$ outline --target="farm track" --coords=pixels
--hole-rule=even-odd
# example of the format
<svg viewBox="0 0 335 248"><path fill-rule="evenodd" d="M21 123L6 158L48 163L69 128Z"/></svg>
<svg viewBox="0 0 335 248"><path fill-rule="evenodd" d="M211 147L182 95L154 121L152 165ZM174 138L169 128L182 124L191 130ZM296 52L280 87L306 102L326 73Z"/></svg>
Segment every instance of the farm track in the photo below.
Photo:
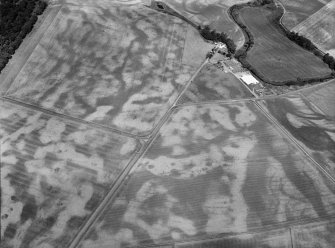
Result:
<svg viewBox="0 0 335 248"><path fill-rule="evenodd" d="M157 137L163 125L168 121L170 116L176 109L188 106L199 105L231 104L241 102L253 101L260 110L279 130L287 138L310 160L316 165L319 170L323 173L335 184L335 179L314 160L285 128L270 114L266 111L263 105L260 101L264 100L277 98L282 96L296 94L307 89L321 87L329 83L327 82L320 84L279 95L274 95L255 98L254 97L250 98L223 100L208 101L193 103L177 104L180 99L188 89L194 79L199 73L204 66L209 62L207 58L200 66L178 94L177 98L174 101L149 136L141 136L126 132L100 124L88 121L65 114L63 114L14 99L9 96L0 96L0 100L6 101L26 108L35 110L43 113L52 116L82 124L95 128L132 138L145 141L144 145L139 149L134 157L127 165L121 173L106 196L89 218L68 247L73 248L77 247L82 239L87 233L95 222L101 215L110 202L112 202L116 197L118 192L129 175L136 167L137 162L144 156ZM297 222L296 224L292 224L293 226L307 224ZM276 230L283 227L278 226L274 226L273 229ZM201 241L214 239L214 237L210 239L198 239ZM259 230L260 233L269 229L264 230ZM59 6L59 5L53 4L50 6ZM291 227L289 228L291 237ZM320 221L318 220L313 220L313 222Z"/></svg>
<svg viewBox="0 0 335 248"><path fill-rule="evenodd" d="M219 100L211 100L207 101L193 102L179 104L175 107L177 108L181 108L187 106L211 105L214 104L226 104L244 102L265 100L274 99L285 96L299 95L303 93L303 92L307 90L316 89L327 86L329 84L333 83L332 79L331 81L328 81L317 84L307 87L292 91L277 95L271 95L260 97L256 96L256 98L254 97L237 99ZM247 89L253 94L254 94L250 89L246 86ZM244 85L242 82L241 83Z"/></svg>
<svg viewBox="0 0 335 248"><path fill-rule="evenodd" d="M282 134L288 138L291 142L299 151L303 153L303 155L307 157L316 167L319 170L326 176L335 184L335 178L327 171L316 161L313 158L297 141L292 135L292 134L283 127L274 117L265 110L265 108L262 103L260 103L257 101L255 101L255 104L268 119L275 125Z"/></svg>
<svg viewBox="0 0 335 248"><path fill-rule="evenodd" d="M335 8L335 2L334 0L330 2L323 7L312 15L297 25L293 28L291 30L295 32L299 32L303 29L314 25L321 20L326 16L330 14Z"/></svg>
<svg viewBox="0 0 335 248"><path fill-rule="evenodd" d="M246 40L245 47L239 50L240 54L237 59L243 66L250 67L250 71L263 81L269 84L276 85L296 84L297 78L301 77L304 83L318 82L331 79L330 71L314 54L298 45L289 39L286 34L288 30L285 25L281 21L285 13L285 8L282 3L275 1L275 5L277 9L274 13L270 23L272 25L264 26L259 18L252 22L248 13L243 17L242 12L245 8L249 11L256 11L261 12L260 7L254 6L249 6L246 4L241 4L233 5L229 10L230 16L243 32ZM261 49L271 49L270 54L274 56L278 60L282 61L280 66L291 67L290 69L284 69L280 72L272 65L263 64L259 61L268 60L261 54ZM303 59L310 59L309 69L304 68L297 66L305 60ZM259 16L265 15L255 12L254 15ZM262 32L257 26L263 25ZM282 38L281 43L275 41ZM277 11L282 11L279 17ZM287 48L292 51L289 54ZM279 49L282 53L276 53ZM273 72L269 75L267 71ZM321 54L324 51L319 50ZM260 45L265 40L264 44ZM278 47L276 49L274 45ZM264 69L266 66L267 70Z"/></svg>
<svg viewBox="0 0 335 248"><path fill-rule="evenodd" d="M47 109L28 103L17 100L7 96L0 96L0 99L6 101L19 105L23 107L35 110L44 113L48 115L57 117L75 122L84 124L89 126L92 127L111 132L124 136L136 139L138 139L138 136L133 134L115 129L107 126L92 122L65 114L60 113Z"/></svg>
<svg viewBox="0 0 335 248"><path fill-rule="evenodd" d="M281 24L283 28L286 28L284 24L283 23L283 19L287 12L286 9L280 0L276 1L275 2L276 6L280 6L283 10L283 13L279 20L280 26Z"/></svg>
<svg viewBox="0 0 335 248"><path fill-rule="evenodd" d="M86 222L84 226L80 230L69 246L69 248L74 248L78 246L80 242L88 232L90 228L101 215L110 202L114 200L116 196L118 191L122 186L123 182L125 181L127 177L135 167L137 161L141 159L151 146L154 141L159 134L161 128L167 121L174 110L180 98L188 88L191 84L194 79L203 67L208 63L208 59L206 59L197 70L178 95L178 96L163 117L153 131L150 136L147 142L143 145L141 150L137 154L133 160L128 164L117 180L102 202Z"/></svg>
<svg viewBox="0 0 335 248"><path fill-rule="evenodd" d="M47 8L46 13L43 14L40 20L36 21L41 23L35 24L32 33L29 33L15 53L12 58L9 62L7 66L5 67L0 75L0 83L1 81L0 90L0 96L5 95L11 86L17 76L31 56L43 37L45 33L54 22L56 18L62 7L61 5L52 5L51 7Z"/></svg>
<svg viewBox="0 0 335 248"><path fill-rule="evenodd" d="M308 226L312 224L322 224L331 223L335 221L335 218L331 218L331 219L327 221L321 220L313 220L301 222L295 222L293 227L290 227L286 228L282 226L278 226L271 228L262 228L258 230L254 230L254 231L250 233L251 232L236 234L230 234L222 236L218 236L210 238L199 239L195 239L190 241L184 241L176 242L168 244L162 244L162 246L169 245L170 245L177 248L180 247L189 247L183 245L190 245L203 244L207 242L215 241L216 240L218 241L228 239L232 239L240 236L247 235L255 235L272 232L277 231L288 231L290 236L290 240L291 246L293 248L295 248L294 236L292 232L292 229L299 227L303 227ZM156 245L153 245L149 246L136 246L136 248L150 248L159 247ZM206 246L202 246L200 247L204 247Z"/></svg>

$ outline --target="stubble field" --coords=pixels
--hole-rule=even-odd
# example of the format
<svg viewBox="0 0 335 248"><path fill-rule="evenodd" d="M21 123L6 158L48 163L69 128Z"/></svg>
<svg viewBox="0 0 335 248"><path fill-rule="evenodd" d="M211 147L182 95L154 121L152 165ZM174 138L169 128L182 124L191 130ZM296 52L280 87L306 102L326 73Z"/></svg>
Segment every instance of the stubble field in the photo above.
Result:
<svg viewBox="0 0 335 248"><path fill-rule="evenodd" d="M102 214L80 245L81 248L108 247L121 247L182 242L189 240L219 237L226 234L236 234L261 230L276 226L288 227L291 223L331 218L335 213L335 188L326 178L319 174L310 162L276 130L252 102L239 104L200 106L189 106L177 109L166 124L161 128L160 134L146 154L138 163L138 168L132 173L129 181L123 188L119 196Z"/></svg>
<svg viewBox="0 0 335 248"><path fill-rule="evenodd" d="M69 122L44 114L1 101L0 106L1 192L1 247L5 248L26 247L42 248L49 247L61 248L66 247L85 221L100 203L119 175L132 158L139 145L136 140L93 129L84 125Z"/></svg>

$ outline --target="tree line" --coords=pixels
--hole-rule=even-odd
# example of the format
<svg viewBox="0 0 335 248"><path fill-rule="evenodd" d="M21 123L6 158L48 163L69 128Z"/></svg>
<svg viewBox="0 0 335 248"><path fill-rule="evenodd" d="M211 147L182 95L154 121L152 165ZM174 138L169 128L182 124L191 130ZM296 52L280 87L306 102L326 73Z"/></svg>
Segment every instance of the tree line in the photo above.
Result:
<svg viewBox="0 0 335 248"><path fill-rule="evenodd" d="M232 18L241 28L244 32L246 39L244 46L235 53L235 58L247 69L263 81L275 85L302 85L310 83L325 81L335 77L335 71L325 77L319 78L299 79L282 82L270 81L265 78L255 69L252 66L246 59L247 53L251 48L254 44L253 36L249 30L240 19L239 14L239 10L247 6L255 6L253 7L265 6L266 8L270 8L274 11L274 18L273 23L279 27L289 39L306 49L311 51L317 56L323 59L323 60L330 68L334 70L335 64L335 59L327 53L326 55L316 47L311 41L304 37L296 33L292 33L287 29L280 23L280 19L284 13L282 8L279 8L275 5L273 0L256 0L256 1L240 4L234 5L229 9L229 13Z"/></svg>
<svg viewBox="0 0 335 248"><path fill-rule="evenodd" d="M43 13L47 5L43 0L0 0L0 71L3 69L16 50L22 42L25 37L32 29L37 20L37 16Z"/></svg>
<svg viewBox="0 0 335 248"><path fill-rule="evenodd" d="M323 61L328 65L330 69L335 70L335 61L334 57L333 57L327 53L328 54L323 55L320 51L312 42L312 41L305 37L295 32L286 32L287 37L294 42L305 49L310 51L314 53L316 56L321 57L322 57Z"/></svg>
<svg viewBox="0 0 335 248"><path fill-rule="evenodd" d="M202 28L199 24L198 29L200 32L200 33L205 39L210 40L216 42L221 42L225 44L226 44L227 48L229 53L234 54L236 50L236 46L233 40L229 38L227 34L223 32L218 32L215 30L211 30L209 26L207 25Z"/></svg>
<svg viewBox="0 0 335 248"><path fill-rule="evenodd" d="M263 6L265 5L274 3L274 1L272 0L256 0L252 2L249 3L255 6Z"/></svg>

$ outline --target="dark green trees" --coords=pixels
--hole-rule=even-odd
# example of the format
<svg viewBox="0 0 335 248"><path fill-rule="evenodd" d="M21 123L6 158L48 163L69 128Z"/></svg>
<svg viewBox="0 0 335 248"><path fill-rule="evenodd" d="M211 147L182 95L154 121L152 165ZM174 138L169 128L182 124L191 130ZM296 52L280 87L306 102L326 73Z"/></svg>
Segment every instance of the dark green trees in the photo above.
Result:
<svg viewBox="0 0 335 248"><path fill-rule="evenodd" d="M308 50L313 52L316 56L322 57L323 61L328 65L330 69L335 70L335 58L328 54L328 53L324 55L322 53L309 39L294 32L286 32L287 37L291 40L293 41L300 46Z"/></svg>
<svg viewBox="0 0 335 248"><path fill-rule="evenodd" d="M329 69L335 70L335 58L330 55L328 53L323 56L323 61L331 68Z"/></svg>
<svg viewBox="0 0 335 248"><path fill-rule="evenodd" d="M230 53L235 53L236 49L236 46L232 39L230 39L224 32L220 33L215 31L217 30L211 30L209 26L207 25L203 28L200 26L198 26L200 33L205 39L217 42L221 42L227 45L227 48Z"/></svg>
<svg viewBox="0 0 335 248"><path fill-rule="evenodd" d="M43 0L0 0L0 71L2 70L21 43L24 38L32 29L37 20L37 16L43 12L47 5Z"/></svg>
<svg viewBox="0 0 335 248"><path fill-rule="evenodd" d="M287 35L288 38L296 43L300 46L310 51L313 51L317 49L317 48L310 40L305 37L302 36L297 33L293 32L288 32Z"/></svg>

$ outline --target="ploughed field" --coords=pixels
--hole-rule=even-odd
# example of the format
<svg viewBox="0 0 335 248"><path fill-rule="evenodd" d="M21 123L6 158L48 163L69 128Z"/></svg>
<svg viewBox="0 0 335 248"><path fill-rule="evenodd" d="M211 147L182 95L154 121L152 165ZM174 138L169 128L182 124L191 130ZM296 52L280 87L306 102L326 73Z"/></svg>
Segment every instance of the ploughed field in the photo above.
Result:
<svg viewBox="0 0 335 248"><path fill-rule="evenodd" d="M335 216L335 186L317 170L311 162L276 129L253 102L242 103L198 106L187 106L177 108L162 128L158 136L150 148L138 162L129 179L114 202L107 206L80 244L80 248L141 246L191 241L256 231L265 231L270 228L279 227L287 228L297 222L328 220ZM286 247L278 244L285 244L285 240L273 238L274 247ZM266 244L267 234L259 235L264 237Z"/></svg>
<svg viewBox="0 0 335 248"><path fill-rule="evenodd" d="M1 247L32 247L36 248L47 247L65 248L74 237L90 215L101 202L119 175L129 162L139 147L136 140L111 133L107 133L81 124L71 122L5 102L0 101L1 187Z"/></svg>
<svg viewBox="0 0 335 248"><path fill-rule="evenodd" d="M247 54L246 61L254 68L265 78L270 81L274 82L295 81L299 78L303 79L318 78L330 75L331 71L323 61L312 53L302 48L287 38L274 19L280 9L270 9L266 7L244 7L239 10L238 9L239 17L244 24L250 31L254 39L254 44Z"/></svg>

